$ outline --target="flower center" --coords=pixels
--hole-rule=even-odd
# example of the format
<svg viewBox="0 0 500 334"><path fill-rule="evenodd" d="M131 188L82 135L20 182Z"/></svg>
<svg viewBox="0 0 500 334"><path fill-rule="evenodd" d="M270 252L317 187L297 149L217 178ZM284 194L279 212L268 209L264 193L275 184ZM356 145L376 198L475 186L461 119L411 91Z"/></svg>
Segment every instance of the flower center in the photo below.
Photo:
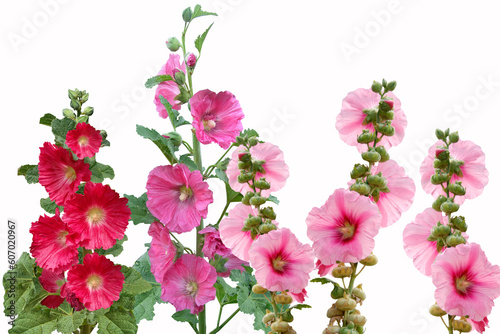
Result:
<svg viewBox="0 0 500 334"><path fill-rule="evenodd" d="M78 142L80 146L84 146L88 144L89 140L88 137L82 135L78 138Z"/></svg>
<svg viewBox="0 0 500 334"><path fill-rule="evenodd" d="M182 202L186 201L188 199L192 196L193 193L191 189L185 186L181 186L180 189L179 200Z"/></svg>
<svg viewBox="0 0 500 334"><path fill-rule="evenodd" d="M216 125L216 122L210 119L209 120L205 120L204 119L203 124L205 131L209 131L213 129Z"/></svg>
<svg viewBox="0 0 500 334"><path fill-rule="evenodd" d="M57 242L62 246L66 246L66 235L70 234L69 233L68 231L63 230L61 231L60 231L57 237Z"/></svg>
<svg viewBox="0 0 500 334"><path fill-rule="evenodd" d="M355 231L355 226L348 221L346 220L342 226L338 229L341 235L342 240L349 240L353 238Z"/></svg>
<svg viewBox="0 0 500 334"><path fill-rule="evenodd" d="M281 256L279 256L272 260L273 269L274 267L275 271L283 272L285 267L287 263L287 262L283 260Z"/></svg>
<svg viewBox="0 0 500 334"><path fill-rule="evenodd" d="M461 277L456 278L455 282L455 286L457 290L460 294L467 294L467 291L469 287L470 287L472 283L468 281L466 275L462 275Z"/></svg>
<svg viewBox="0 0 500 334"><path fill-rule="evenodd" d="M189 282L186 286L186 292L189 296L194 297L196 294L198 290L198 286L196 282Z"/></svg>
<svg viewBox="0 0 500 334"><path fill-rule="evenodd" d="M99 275L93 274L91 274L87 279L87 287L92 290L95 290L99 288L103 284L102 279Z"/></svg>
<svg viewBox="0 0 500 334"><path fill-rule="evenodd" d="M87 221L92 225L98 225L104 221L105 215L104 211L101 208L97 207L92 207L94 208L90 208L87 212Z"/></svg>
<svg viewBox="0 0 500 334"><path fill-rule="evenodd" d="M65 178L71 182L75 181L76 177L76 173L74 169L70 166L66 166L65 173Z"/></svg>

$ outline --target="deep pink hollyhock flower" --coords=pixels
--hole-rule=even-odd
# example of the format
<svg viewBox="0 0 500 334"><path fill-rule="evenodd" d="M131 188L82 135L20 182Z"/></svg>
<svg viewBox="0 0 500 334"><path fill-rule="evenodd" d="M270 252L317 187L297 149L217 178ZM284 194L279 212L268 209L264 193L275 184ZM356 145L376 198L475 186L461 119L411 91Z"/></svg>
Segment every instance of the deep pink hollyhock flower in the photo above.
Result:
<svg viewBox="0 0 500 334"><path fill-rule="evenodd" d="M198 170L191 172L187 166L179 163L174 166L170 165L155 167L149 174L146 186L148 200L146 204L151 213L163 223L171 232L180 233L187 232L199 225L202 217L206 219L208 212L208 205L213 202L213 195L208 185L203 179L201 174Z"/></svg>
<svg viewBox="0 0 500 334"><path fill-rule="evenodd" d="M156 90L154 102L161 118L168 118L168 114L165 108L161 102L159 97L162 96L171 104L173 109L180 110L181 106L179 101L175 100L175 97L180 94L180 90L176 82L170 79L170 81L166 81L159 84ZM180 65L180 56L176 54L170 54L169 59L166 64L162 66L161 70L158 73L158 75L169 75L174 78L175 71L181 71L186 73L186 67L184 62Z"/></svg>
<svg viewBox="0 0 500 334"><path fill-rule="evenodd" d="M357 262L371 254L375 244L374 239L379 231L382 218L377 206L370 199L355 192L342 189L337 189L328 199L324 205L320 208L313 208L306 219L306 223L308 227L307 234L309 238L313 241L313 247L316 257L326 266L334 264L338 261L345 262Z"/></svg>
<svg viewBox="0 0 500 334"><path fill-rule="evenodd" d="M437 225L438 221L446 225L448 224L448 218L445 216L431 208L428 208L416 216L415 220L406 226L403 233L403 241L406 254L412 259L415 266L420 272L427 276L431 276L432 272L431 267L439 253L437 250L437 242L426 240L430 235L432 228Z"/></svg>
<svg viewBox="0 0 500 334"><path fill-rule="evenodd" d="M487 326L489 329L489 321L487 317L486 316L483 320L479 321L475 321L467 318L467 321L472 325L473 329L479 333L481 333L485 332Z"/></svg>
<svg viewBox="0 0 500 334"><path fill-rule="evenodd" d="M188 308L192 314L196 314L203 310L205 304L215 298L216 290L213 286L217 279L215 268L202 258L189 254L185 254L179 258L168 272L162 285L162 293L161 298L175 306L177 312Z"/></svg>
<svg viewBox="0 0 500 334"><path fill-rule="evenodd" d="M82 264L75 265L68 271L67 286L84 305L90 311L94 311L98 309L111 307L113 301L117 301L124 284L124 277L120 265L116 265L109 259L96 253L86 254Z"/></svg>
<svg viewBox="0 0 500 334"><path fill-rule="evenodd" d="M75 129L68 131L66 138L66 144L76 155L80 159L87 157L92 157L98 152L102 142L102 137L99 131L87 123L78 123Z"/></svg>
<svg viewBox="0 0 500 334"><path fill-rule="evenodd" d="M198 92L190 99L191 113L193 117L193 126L196 131L196 136L201 143L206 144L214 142L224 149L229 148L243 128L241 121L244 117L242 110L238 101L233 94L227 91L215 93L207 89Z"/></svg>
<svg viewBox="0 0 500 334"><path fill-rule="evenodd" d="M79 234L82 239L81 246L90 249L94 249L98 248L109 249L115 244L117 239L123 239L130 217L131 212L127 205L128 199L120 197L118 193L111 189L109 185L104 185L100 183L95 183L89 182L85 184L84 195L77 194L66 204L64 219L73 230Z"/></svg>
<svg viewBox="0 0 500 334"><path fill-rule="evenodd" d="M250 231L242 231L245 219L248 218L249 214L256 216L260 213L254 208L240 203L230 210L227 217L223 219L219 225L219 230L221 239L224 245L231 249L232 252L235 256L244 261L249 261L249 250L254 240L252 239ZM273 224L278 225L277 221L273 221ZM255 241L260 237L257 234Z"/></svg>
<svg viewBox="0 0 500 334"><path fill-rule="evenodd" d="M60 295L77 311L83 310L85 307L84 305L68 287L68 283L65 283L61 288L61 290Z"/></svg>
<svg viewBox="0 0 500 334"><path fill-rule="evenodd" d="M151 271L155 277L156 281L160 283L164 280L165 273L171 268L174 262L177 251L177 249L171 240L169 230L160 223L158 222L153 222L150 226L148 234L153 237L148 252L151 264Z"/></svg>
<svg viewBox="0 0 500 334"><path fill-rule="evenodd" d="M197 59L196 57L193 53L189 53L187 56L187 61L186 59L187 66L191 67L192 69L196 64Z"/></svg>
<svg viewBox="0 0 500 334"><path fill-rule="evenodd" d="M86 182L90 180L91 176L89 165L82 160L74 161L70 152L62 147L55 146L46 141L40 151L38 168L39 172L39 181L49 194L51 200L55 201L58 206L63 206L67 200L73 196L77 190L81 182Z"/></svg>
<svg viewBox="0 0 500 334"><path fill-rule="evenodd" d="M43 288L50 293L56 293L61 287L65 282L65 278L63 272L57 274L49 270L44 269L41 276L39 277L39 281ZM65 299L58 295L51 295L44 298L41 302L41 304L53 309L59 307Z"/></svg>
<svg viewBox="0 0 500 334"><path fill-rule="evenodd" d="M453 248L447 248L443 253L438 255L432 267L432 276L433 282L436 287L435 296L438 306L448 313L458 316L469 316L472 320L480 322L490 313L494 304L493 300L500 296L500 267L491 265L478 244L473 243L469 244L461 244Z"/></svg>
<svg viewBox="0 0 500 334"><path fill-rule="evenodd" d="M318 259L315 265L316 265L316 269L318 269L318 275L319 273L320 277L323 277L331 273L334 268L338 266L338 264L336 263L329 265L325 265L319 260Z"/></svg>
<svg viewBox="0 0 500 334"><path fill-rule="evenodd" d="M242 265L249 266L249 263L245 261L240 260L240 259L232 254L229 255L224 257L228 259L224 266L227 270L222 272L217 272L217 276L222 277L229 277L232 270L235 269L240 270L238 271L242 272L246 269Z"/></svg>
<svg viewBox="0 0 500 334"><path fill-rule="evenodd" d="M314 258L313 251L310 245L300 243L296 236L288 228L281 228L260 236L253 244L249 250L250 262L251 266L255 269L255 276L258 282L267 289L273 291L281 291L288 290L293 293L300 294L307 285L309 280L309 275L314 269Z"/></svg>
<svg viewBox="0 0 500 334"><path fill-rule="evenodd" d="M308 296L307 297L307 293L306 289L304 289L299 293L288 292L288 293L295 301L299 303L303 303Z"/></svg>
<svg viewBox="0 0 500 334"><path fill-rule="evenodd" d="M231 254L231 250L224 245L221 239L220 234L218 230L211 226L208 226L198 232L204 235L204 241L203 252L206 257L212 259L216 253L221 256L226 257Z"/></svg>
<svg viewBox="0 0 500 334"><path fill-rule="evenodd" d="M250 152L253 160L264 160L265 162L262 166L267 173L263 174L257 171L255 179L257 180L263 176L270 183L271 187L269 190L262 190L262 196L268 196L273 192L277 191L283 188L289 175L289 169L284 160L283 152L275 145L265 142L267 143L260 143L250 148ZM226 172L228 177L230 186L234 190L244 194L248 191L253 191L247 183L244 184L238 183L237 178L240 173L238 166L238 156L245 149L242 145L234 151Z"/></svg>
<svg viewBox="0 0 500 334"><path fill-rule="evenodd" d="M35 259L37 264L44 269L52 271L57 274L67 270L74 264L78 263L78 254L79 238L78 234L74 231L65 223L61 220L58 209L56 215L52 217L46 215L40 216L38 221L31 224L30 233L33 233L33 240L30 249L31 253Z"/></svg>
<svg viewBox="0 0 500 334"><path fill-rule="evenodd" d="M464 165L460 167L464 177L459 177L454 174L449 182L462 181L462 186L466 188L466 192L465 196L456 196L455 203L462 204L465 199L473 199L480 195L487 184L489 172L485 167L485 155L479 146L468 140L466 141L458 141L457 143L451 144L449 149L450 155L453 159L463 161ZM428 155L424 160L420 168L420 172L422 176L421 181L424 191L432 195L436 198L440 195L446 195L442 189L441 185L433 185L430 180L435 171L433 164L437 147L445 144L441 141L439 141L429 149Z"/></svg>
<svg viewBox="0 0 500 334"><path fill-rule="evenodd" d="M340 113L337 117L336 124L336 129L340 132L340 137L346 144L357 147L360 152L366 151L368 145L357 143L357 136L365 129L374 130L373 124L361 125L366 115L363 112L364 109L371 109L377 107L380 101L380 95L374 92L370 89L359 88L346 96L342 102L342 108ZM404 137L404 132L407 125L407 119L402 109L400 100L390 91L386 96L393 99L394 103L394 118L391 125L395 128L395 133L392 137L384 136L379 143L388 149L401 143Z"/></svg>

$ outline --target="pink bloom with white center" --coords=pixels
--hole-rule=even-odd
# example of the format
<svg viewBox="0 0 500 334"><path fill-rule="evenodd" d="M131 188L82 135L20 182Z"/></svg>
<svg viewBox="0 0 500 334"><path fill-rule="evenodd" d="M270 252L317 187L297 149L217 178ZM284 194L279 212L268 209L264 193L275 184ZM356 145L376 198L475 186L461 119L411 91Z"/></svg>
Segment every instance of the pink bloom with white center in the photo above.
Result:
<svg viewBox="0 0 500 334"><path fill-rule="evenodd" d="M170 303L175 306L177 312L188 308L192 314L196 314L203 310L205 304L215 298L216 290L213 286L217 279L215 268L202 258L189 254L185 254L179 258L168 272L162 285L162 292L161 299Z"/></svg>
<svg viewBox="0 0 500 334"><path fill-rule="evenodd" d="M346 144L357 147L360 152L366 151L368 145L357 143L357 136L365 129L374 130L373 124L363 125L362 123L366 116L362 111L366 109L377 108L380 101L380 95L374 92L370 89L359 88L346 96L342 102L342 108L340 113L337 117L336 128L340 133L340 137ZM402 109L400 101L391 91L385 96L394 100L394 118L391 124L395 129L395 134L392 136L384 136L379 143L388 149L401 143L404 137L404 132L407 125L407 119Z"/></svg>
<svg viewBox="0 0 500 334"><path fill-rule="evenodd" d="M275 145L265 142L267 143L260 143L250 148L250 153L253 160L261 160L266 161L262 166L266 173L257 172L255 178L257 180L262 177L266 178L266 181L270 183L271 188L267 190L262 190L262 196L268 196L273 192L277 191L284 187L289 174L289 169L284 160L283 152ZM252 191L251 187L246 183L242 184L237 181L237 178L240 173L238 166L238 155L246 149L242 146L239 146L233 153L226 172L228 177L230 186L234 190L244 194L248 191Z"/></svg>
<svg viewBox="0 0 500 334"><path fill-rule="evenodd" d="M366 258L373 250L375 244L374 237L378 234L382 218L377 206L370 199L355 192L343 189L337 189L328 199L324 205L320 208L313 208L306 219L308 237L313 241L313 247L315 256L326 266L334 264L338 261L345 262L358 262L362 259Z"/></svg>
<svg viewBox="0 0 500 334"><path fill-rule="evenodd" d="M180 90L177 84L174 80L169 80L159 84L156 90L154 102L161 118L168 118L168 114L165 107L161 102L159 97L162 96L171 104L173 109L180 110L181 106L179 101L175 100L175 97L180 94ZM176 54L170 54L167 63L163 65L161 69L158 73L158 75L170 75L173 79L176 71L181 71L186 73L186 66L184 62L180 65L180 56Z"/></svg>
<svg viewBox="0 0 500 334"><path fill-rule="evenodd" d="M288 228L282 228L260 236L253 244L249 251L250 261L251 266L255 269L255 276L258 282L267 289L273 291L279 291L288 290L293 293L300 294L307 285L309 280L309 275L314 269L314 258L313 251L310 245L300 243L296 236Z"/></svg>
<svg viewBox="0 0 500 334"><path fill-rule="evenodd" d="M464 177L453 175L450 182L461 181L462 186L466 188L466 192L465 196L456 196L455 203L462 204L465 199L473 199L480 195L488 182L488 177L489 173L485 166L485 155L479 146L470 141L463 141L459 140L458 142L450 145L449 149L450 155L450 159L460 160L464 162L464 165L460 167ZM422 176L421 181L424 191L433 195L435 199L440 195L446 195L442 189L441 185L433 185L430 180L435 171L433 164L437 147L445 144L441 141L439 141L429 149L428 155L424 160L420 168L420 172Z"/></svg>
<svg viewBox="0 0 500 334"><path fill-rule="evenodd" d="M491 265L478 244L473 243L469 244L461 244L453 248L447 248L443 253L438 255L432 267L432 276L433 282L436 287L435 296L438 306L449 314L460 316L468 316L473 320L478 322L483 321L485 317L489 315L494 304L494 300L500 295L500 267Z"/></svg>
<svg viewBox="0 0 500 334"><path fill-rule="evenodd" d="M197 170L192 172L186 165L178 163L174 166L170 165L156 167L149 174L146 186L148 200L146 204L151 213L163 223L171 232L180 233L187 232L199 225L202 217L206 219L208 212L208 205L213 202L212 191L208 189L208 183L204 181L201 173Z"/></svg>
<svg viewBox="0 0 500 334"><path fill-rule="evenodd" d="M227 91L215 93L207 89L198 92L190 99L191 113L193 117L193 126L196 131L196 136L201 143L206 144L214 142L224 149L229 148L239 134L243 129L241 121L244 117L242 110L238 101L233 94Z"/></svg>
<svg viewBox="0 0 500 334"><path fill-rule="evenodd" d="M224 245L222 241L218 230L211 226L207 226L198 233L204 235L204 243L202 251L207 258L213 258L215 254L225 257L231 254L231 250Z"/></svg>
<svg viewBox="0 0 500 334"><path fill-rule="evenodd" d="M171 240L169 230L160 223L158 222L153 222L150 226L148 234L153 237L152 239L148 253L151 264L151 271L155 277L156 281L160 283L164 280L164 276L174 263L175 258L177 251L177 249Z"/></svg>
<svg viewBox="0 0 500 334"><path fill-rule="evenodd" d="M68 131L66 137L66 144L76 155L80 159L87 157L92 157L98 152L102 142L102 137L99 131L87 123L78 123L75 129Z"/></svg>

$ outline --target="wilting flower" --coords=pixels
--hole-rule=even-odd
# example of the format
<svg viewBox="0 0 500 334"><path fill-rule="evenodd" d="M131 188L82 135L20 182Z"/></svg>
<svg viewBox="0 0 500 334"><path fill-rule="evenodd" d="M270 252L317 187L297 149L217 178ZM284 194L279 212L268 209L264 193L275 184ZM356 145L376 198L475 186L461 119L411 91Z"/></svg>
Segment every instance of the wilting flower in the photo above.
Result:
<svg viewBox="0 0 500 334"><path fill-rule="evenodd" d="M262 190L262 196L269 196L273 192L277 191L283 188L289 175L288 167L284 161L284 156L282 151L275 145L265 142L267 143L260 143L250 148L250 153L253 160L261 160L265 161L262 166L265 172L266 173L257 172L255 178L257 180L262 177L266 178L266 181L270 183L271 188L267 190ZM241 171L238 168L238 155L246 149L242 146L240 146L234 151L226 172L228 177L231 188L236 191L244 193L248 191L253 191L247 183L238 183L237 178Z"/></svg>
<svg viewBox="0 0 500 334"><path fill-rule="evenodd" d="M208 183L205 182L200 172L198 170L191 172L187 166L183 164L176 164L175 166L169 165L156 167L150 172L146 186L148 200L146 204L151 213L161 221L171 232L180 233L187 232L199 225L202 217L206 219L208 212L208 205L213 202L212 191L208 189Z"/></svg>
<svg viewBox="0 0 500 334"><path fill-rule="evenodd" d="M62 206L70 198L74 195L82 181L85 182L90 180L91 176L89 165L82 160L74 161L70 152L62 147L55 146L46 141L40 151L38 168L39 172L39 182L48 192L51 200L55 201L57 205Z"/></svg>
<svg viewBox="0 0 500 334"><path fill-rule="evenodd" d="M90 311L94 311L103 308L109 308L113 303L113 301L117 301L124 284L124 276L121 270L121 266L115 264L107 258L96 253L92 253L85 256L82 264L73 266L68 272L68 276L67 283L68 287L85 306Z"/></svg>
<svg viewBox="0 0 500 334"><path fill-rule="evenodd" d="M215 268L202 258L189 254L185 254L178 259L168 272L162 285L162 293L161 298L175 306L177 312L188 308L192 314L196 314L203 310L205 304L215 298L216 290L213 286L217 279Z"/></svg>
<svg viewBox="0 0 500 334"><path fill-rule="evenodd" d="M171 268L174 262L177 251L177 249L171 240L169 230L160 223L158 222L153 222L150 226L149 231L149 235L152 236L151 246L148 252L151 264L151 271L155 277L156 281L160 283L164 280L165 273Z"/></svg>
<svg viewBox="0 0 500 334"><path fill-rule="evenodd" d="M198 232L204 235L204 245L202 250L204 254L207 258L213 258L215 254L222 256L227 256L231 254L231 250L224 245L221 239L220 234L218 230L211 226L208 226Z"/></svg>
<svg viewBox="0 0 500 334"><path fill-rule="evenodd" d="M165 107L160 100L160 96L163 96L171 104L173 109L180 110L181 106L179 101L175 100L175 97L180 94L180 90L176 82L172 80L168 80L159 84L156 90L154 102L161 118L168 118L168 114ZM176 54L170 54L169 59L165 65L163 65L161 69L158 73L158 75L170 75L173 79L176 71L181 71L186 73L186 66L184 62L180 65L180 56Z"/></svg>
<svg viewBox="0 0 500 334"><path fill-rule="evenodd" d="M340 137L346 144L357 147L359 151L366 151L367 145L357 143L357 136L361 134L363 129L368 129L374 132L374 128L372 123L365 125L362 124L366 116L362 110L376 108L380 101L380 95L374 92L370 89L359 88L346 96L342 102L342 108L340 113L337 117L336 128L340 133ZM407 119L402 109L400 101L391 91L385 96L394 100L394 118L391 124L395 130L394 136L383 136L379 144L388 148L395 146L401 143L404 137L404 132L407 125Z"/></svg>
<svg viewBox="0 0 500 334"><path fill-rule="evenodd" d="M193 117L193 126L196 131L196 136L201 143L206 144L214 142L218 144L221 148L226 149L234 142L236 137L243 129L241 121L244 117L242 110L238 101L232 93L226 91L217 93L217 94L209 90L203 90L198 92L190 99L191 113Z"/></svg>
<svg viewBox="0 0 500 334"><path fill-rule="evenodd" d="M67 283L65 283L61 288L60 296L66 300L74 309L75 311L79 311L84 309L85 307L83 303L79 300L75 293L70 290Z"/></svg>
<svg viewBox="0 0 500 334"><path fill-rule="evenodd" d="M255 276L258 282L267 289L273 291L281 291L288 290L293 293L300 294L307 285L309 280L309 275L314 269L314 258L313 251L310 245L300 243L296 236L288 228L282 228L260 236L253 244L249 252L251 265L255 270Z"/></svg>
<svg viewBox="0 0 500 334"><path fill-rule="evenodd" d="M432 276L433 282L436 287L435 296L438 306L448 313L458 316L468 316L473 320L479 322L483 321L485 317L489 315L494 304L493 300L500 296L500 267L491 265L478 244L473 243L469 244L461 244L453 248L447 248L443 253L438 255L432 267Z"/></svg>
<svg viewBox="0 0 500 334"><path fill-rule="evenodd" d="M75 129L68 131L66 138L66 144L76 155L80 159L87 157L92 157L98 152L102 142L102 137L99 131L87 123L78 123Z"/></svg>
<svg viewBox="0 0 500 334"><path fill-rule="evenodd" d="M44 269L40 277L39 276L39 281L42 286L47 292L52 293L56 293L61 287L65 282L65 278L63 272L57 274L49 270ZM41 304L46 306L50 308L55 308L59 307L64 300L60 295L49 295L42 300Z"/></svg>
<svg viewBox="0 0 500 334"><path fill-rule="evenodd" d="M337 189L328 199L324 205L320 208L313 208L306 219L306 223L308 227L307 235L313 242L314 255L326 266L336 263L336 261L347 262L356 262L368 256L372 251L375 245L374 238L378 233L380 228L380 223L382 218L377 207L370 199L355 192L342 189Z"/></svg>

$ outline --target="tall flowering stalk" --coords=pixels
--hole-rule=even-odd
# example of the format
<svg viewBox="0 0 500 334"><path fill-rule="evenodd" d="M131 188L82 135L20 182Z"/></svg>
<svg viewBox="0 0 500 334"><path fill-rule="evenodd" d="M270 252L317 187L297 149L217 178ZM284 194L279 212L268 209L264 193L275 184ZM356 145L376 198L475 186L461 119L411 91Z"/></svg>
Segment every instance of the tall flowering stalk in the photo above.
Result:
<svg viewBox="0 0 500 334"><path fill-rule="evenodd" d="M313 242L314 253L318 260L316 264L320 276L330 275L341 280L342 285L326 277L316 278L311 281L324 284L331 283L335 286L330 295L335 301L327 312L328 324L323 333L364 333L367 320L357 308L361 306L366 297L361 284L355 286L355 281L366 266L373 266L379 261L372 252L375 245L374 238L382 227L390 226L398 220L403 212L410 208L416 190L413 181L405 175L403 168L390 158L387 149L400 143L403 138L406 125L406 119L399 100L393 93L397 82L381 82L374 81L370 90L361 88L348 94L342 103L342 109L337 118L336 126L343 141L358 148L365 163L355 165L352 171L348 189L337 189L328 199L322 207L312 209L306 221L308 228L307 235Z"/></svg>
<svg viewBox="0 0 500 334"><path fill-rule="evenodd" d="M433 316L440 317L448 333L477 331L483 334L489 322L487 317L491 312L495 300L500 294L500 267L490 264L480 246L475 243L468 243L466 232L468 228L465 218L456 214L466 199L472 199L481 194L488 181L488 172L485 166L485 156L480 147L470 141L461 141L457 132L444 131L437 129L436 134L438 142L432 146L420 169L422 176L422 185L425 191L433 195L435 199L432 206L416 217L415 221L407 225L403 235L405 251L412 258L417 269L427 276L431 276L436 289L435 294L436 304L431 306L429 311Z"/></svg>

